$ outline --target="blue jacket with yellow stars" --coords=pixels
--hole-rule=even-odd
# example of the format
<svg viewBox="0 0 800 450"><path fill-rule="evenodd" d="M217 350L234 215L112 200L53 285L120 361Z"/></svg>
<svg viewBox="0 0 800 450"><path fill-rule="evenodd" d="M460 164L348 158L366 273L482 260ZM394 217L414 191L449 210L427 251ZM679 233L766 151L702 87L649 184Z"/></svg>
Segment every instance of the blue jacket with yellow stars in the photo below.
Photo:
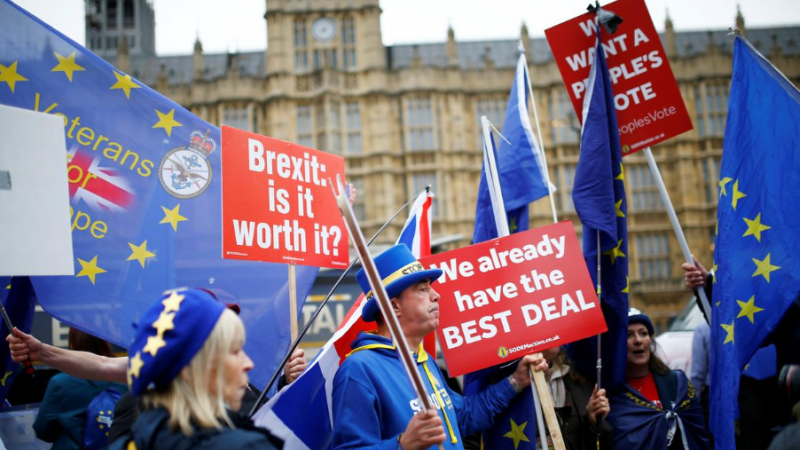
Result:
<svg viewBox="0 0 800 450"><path fill-rule="evenodd" d="M390 339L362 332L351 345L353 350L342 364L335 376L332 396L334 428L333 444L334 450L356 449L398 450L398 437L404 431L413 415L422 409ZM438 409L447 437L443 445L445 449L463 449L461 436L479 431L491 425L494 416L505 408L517 393L505 378L477 395L464 397L452 392L444 381L443 376L434 359L424 352L414 354L419 370L433 403Z"/></svg>

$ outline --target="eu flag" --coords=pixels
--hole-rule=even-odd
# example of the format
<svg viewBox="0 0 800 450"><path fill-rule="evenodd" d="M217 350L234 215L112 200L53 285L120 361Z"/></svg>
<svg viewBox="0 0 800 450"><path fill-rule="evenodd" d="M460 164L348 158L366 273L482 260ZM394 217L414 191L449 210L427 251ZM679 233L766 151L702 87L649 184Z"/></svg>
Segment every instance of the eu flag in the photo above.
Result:
<svg viewBox="0 0 800 450"><path fill-rule="evenodd" d="M737 36L734 46L733 72L719 185L718 228L714 258L716 285L713 290L712 309L711 425L717 448L734 448L734 414L739 386L739 374L765 338L772 332L800 291L800 262L796 254L800 244L800 209L800 191L796 188L800 182L800 128L800 92L768 61L741 36Z"/></svg>
<svg viewBox="0 0 800 450"><path fill-rule="evenodd" d="M43 309L65 322L126 348L133 336L132 323L136 322L148 305L166 289L183 286L221 288L238 295L248 336L246 348L256 363L251 378L262 386L288 349L290 334L286 265L221 260L220 130L128 75L120 71L7 0L0 0L0 103L57 115L64 119L66 139L65 164L68 174L76 276L72 277L38 277L31 279ZM304 299L316 275L316 268L302 267L298 268L298 298Z"/></svg>
<svg viewBox="0 0 800 450"><path fill-rule="evenodd" d="M525 53L519 57L514 80L511 89L503 127L503 137L499 141L495 159L510 230L513 233L527 230L529 226L528 204L548 194L544 165L544 157L535 140L528 112L528 74ZM477 243L498 237L484 167L479 186L473 242Z"/></svg>
<svg viewBox="0 0 800 450"><path fill-rule="evenodd" d="M597 285L597 255L601 254L600 294L602 307L608 330L602 337L603 378L602 387L614 390L625 383L627 344L628 277L627 212L621 149L610 78L603 49L598 38L583 109L580 155L575 174L573 190L573 199L576 211L583 225L583 250L586 263L593 280ZM597 357L596 338L590 338L571 345L569 351L571 357L578 370L584 374L591 373Z"/></svg>

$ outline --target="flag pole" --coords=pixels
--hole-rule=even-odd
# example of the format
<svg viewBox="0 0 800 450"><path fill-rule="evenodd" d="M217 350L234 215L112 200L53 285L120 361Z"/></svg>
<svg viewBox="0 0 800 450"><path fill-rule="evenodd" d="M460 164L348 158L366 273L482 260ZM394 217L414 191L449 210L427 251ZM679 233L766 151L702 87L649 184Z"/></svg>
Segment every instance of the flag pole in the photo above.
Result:
<svg viewBox="0 0 800 450"><path fill-rule="evenodd" d="M425 411L436 411L422 379L421 375L412 355L413 351L410 347L397 317L391 305L390 299L374 261L368 250L368 246L345 194L341 181L337 175L336 188L339 194L334 193L347 230L370 285L372 291L382 313L396 347L396 351L421 405ZM439 443L438 448L444 450L443 445ZM332 189L334 189L333 181L329 180Z"/></svg>
<svg viewBox="0 0 800 450"><path fill-rule="evenodd" d="M342 273L323 300L309 319L297 338L295 338L287 353L272 375L266 386L261 392L257 400L248 415L252 417L262 402L269 390L278 378L281 372L302 339L306 334L315 320L319 315L343 280L358 260L358 258L353 258L348 266ZM378 230L370 239L366 245L370 245L398 215L416 200L419 196L428 192L431 186L427 186L426 188L411 199L394 213Z"/></svg>
<svg viewBox="0 0 800 450"><path fill-rule="evenodd" d="M298 318L297 295L296 265L293 262L288 265L288 276L289 298L290 325L291 341L296 341L298 334Z"/></svg>
<svg viewBox="0 0 800 450"><path fill-rule="evenodd" d="M683 231L659 170L649 145L643 151L645 155L652 175L656 182L660 196L667 210L668 215L686 262L693 265L694 261ZM711 321L711 307L704 288L700 287L697 291L707 320Z"/></svg>
<svg viewBox="0 0 800 450"><path fill-rule="evenodd" d="M546 157L539 120L538 116L538 112L536 104L529 71L528 70L527 58L524 51L524 47L520 40L520 45L525 61L524 68L528 91L531 99L531 105L533 110L534 120L536 126L539 143L539 147L541 152L545 178L554 223L558 222L554 198L554 194L551 188L551 183L549 173L549 169Z"/></svg>
<svg viewBox="0 0 800 450"><path fill-rule="evenodd" d="M535 371L529 368L532 395L537 413L536 417L542 448L548 448L545 427L545 420L550 431L551 439L556 450L565 450L565 446L554 408L552 397L544 373ZM484 140L484 161L486 169L486 178L489 189L495 221L499 237L505 237L510 235L496 164L494 157L494 145L491 135L491 124L485 115L481 118ZM535 355L541 357L541 352Z"/></svg>
<svg viewBox="0 0 800 450"><path fill-rule="evenodd" d="M597 230L597 281L596 290L598 303L602 308L601 293L601 241L600 230ZM597 390L599 391L601 388L602 364L602 349L601 345L602 333L597 335L597 361L596 365L597 375Z"/></svg>

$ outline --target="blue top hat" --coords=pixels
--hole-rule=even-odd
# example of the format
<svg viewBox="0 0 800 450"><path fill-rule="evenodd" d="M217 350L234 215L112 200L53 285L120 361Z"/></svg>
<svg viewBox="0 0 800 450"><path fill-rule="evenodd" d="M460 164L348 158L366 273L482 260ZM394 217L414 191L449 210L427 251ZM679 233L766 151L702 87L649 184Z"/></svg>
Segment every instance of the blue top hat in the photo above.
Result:
<svg viewBox="0 0 800 450"><path fill-rule="evenodd" d="M628 312L628 325L635 324L643 324L647 328L650 335L652 338L654 335L654 327L650 318L639 310L635 308L630 308Z"/></svg>
<svg viewBox="0 0 800 450"><path fill-rule="evenodd" d="M428 279L434 282L443 274L441 269L431 269L425 270L405 244L397 244L376 257L374 261L383 284L390 298L397 297L404 290L422 280ZM365 272L363 268L356 273L356 278L368 301L362 309L362 318L367 322L375 321L379 312L379 307L371 289Z"/></svg>
<svg viewBox="0 0 800 450"><path fill-rule="evenodd" d="M207 291L203 289L171 290L150 306L139 321L133 344L129 347L128 383L134 395L138 395L148 389L161 389L167 387L170 383L201 349L225 309L225 305L219 302Z"/></svg>

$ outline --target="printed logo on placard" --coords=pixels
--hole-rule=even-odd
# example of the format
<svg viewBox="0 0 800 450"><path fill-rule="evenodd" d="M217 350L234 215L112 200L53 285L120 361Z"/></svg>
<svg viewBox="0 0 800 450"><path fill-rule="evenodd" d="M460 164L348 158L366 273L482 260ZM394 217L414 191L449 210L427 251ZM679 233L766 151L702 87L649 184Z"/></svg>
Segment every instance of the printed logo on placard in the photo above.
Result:
<svg viewBox="0 0 800 450"><path fill-rule="evenodd" d="M508 348L504 346L502 346L498 348L497 355L501 358L506 358L509 354Z"/></svg>

